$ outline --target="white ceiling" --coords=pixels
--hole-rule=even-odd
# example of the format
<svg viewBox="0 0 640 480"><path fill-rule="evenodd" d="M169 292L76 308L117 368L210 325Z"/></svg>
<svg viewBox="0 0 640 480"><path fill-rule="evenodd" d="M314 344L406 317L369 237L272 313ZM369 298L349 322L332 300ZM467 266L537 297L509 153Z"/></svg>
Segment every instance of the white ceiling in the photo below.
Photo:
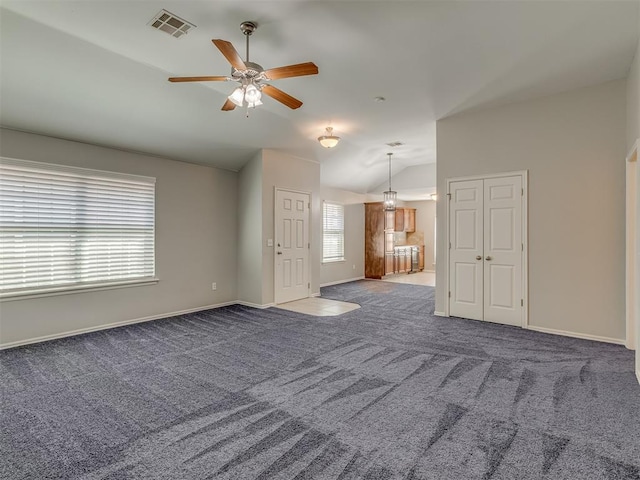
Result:
<svg viewBox="0 0 640 480"><path fill-rule="evenodd" d="M107 0L60 1L2 0L0 13L1 123L7 127L237 170L261 148L279 149L321 163L322 184L363 193L373 191L388 178L387 142L400 141L406 145L393 149L394 172L435 162L435 120L469 109L526 99L626 77L638 39L638 2L528 1L286 1L117 1ZM220 108L234 85L229 83L170 84L168 76L227 75L231 68L211 42L212 37L231 41L244 58L244 38L238 26L244 20L256 20L260 26L251 39L251 59L267 68L310 61L318 64L320 75L274 81L274 85L305 102L301 108L293 111L269 98L246 118L243 109L221 113ZM179 40L146 25L161 7L195 24L198 28ZM342 140L337 148L325 150L315 140L330 123ZM374 102L376 96L385 96L386 102Z"/></svg>

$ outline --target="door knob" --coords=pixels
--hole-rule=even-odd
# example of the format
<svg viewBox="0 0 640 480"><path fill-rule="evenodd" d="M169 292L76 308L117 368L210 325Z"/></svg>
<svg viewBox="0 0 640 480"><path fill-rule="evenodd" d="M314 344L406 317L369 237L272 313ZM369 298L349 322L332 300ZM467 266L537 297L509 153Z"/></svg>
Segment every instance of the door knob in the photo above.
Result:
<svg viewBox="0 0 640 480"><path fill-rule="evenodd" d="M487 256L485 259L488 261L492 260L492 257L491 256Z"/></svg>
<svg viewBox="0 0 640 480"><path fill-rule="evenodd" d="M479 254L477 257L476 255L476 260L482 260L482 258Z"/></svg>
<svg viewBox="0 0 640 480"><path fill-rule="evenodd" d="M282 255L282 252L280 251L277 252L278 255Z"/></svg>

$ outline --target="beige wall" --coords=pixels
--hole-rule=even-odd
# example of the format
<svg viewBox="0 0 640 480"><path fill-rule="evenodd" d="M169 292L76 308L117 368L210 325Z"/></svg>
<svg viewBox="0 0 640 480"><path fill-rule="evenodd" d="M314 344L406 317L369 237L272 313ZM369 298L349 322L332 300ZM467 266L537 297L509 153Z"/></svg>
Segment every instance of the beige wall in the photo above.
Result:
<svg viewBox="0 0 640 480"><path fill-rule="evenodd" d="M320 271L320 285L326 285L333 284L364 277L364 209L365 195L329 187L321 187L321 201L338 203L344 205L345 213L345 229L344 233L345 253L345 261L321 264ZM322 243L322 237L319 242Z"/></svg>
<svg viewBox="0 0 640 480"><path fill-rule="evenodd" d="M524 170L529 170L529 322L532 326L622 340L625 336L625 259L625 179L624 169L626 120L625 115L626 82L621 80L530 101L452 116L437 122L438 178L438 194L443 199L446 178ZM436 311L444 311L446 287L443 283L446 265L440 260L437 266ZM438 202L438 232L445 232L445 202ZM438 235L438 259L445 259L445 235Z"/></svg>
<svg viewBox="0 0 640 480"><path fill-rule="evenodd" d="M627 107L626 111L627 117L626 140L627 152L631 149L636 140L640 137L640 48L640 42L639 40L635 57L631 66L627 80Z"/></svg>
<svg viewBox="0 0 640 480"><path fill-rule="evenodd" d="M286 189L311 193L311 214L310 237L311 241L310 274L311 294L318 294L320 286L320 272L322 241L322 218L320 188L320 163L309 161L274 150L263 150L262 155L263 166L262 197L262 230L264 239L274 239L274 196L275 188ZM262 304L270 304L274 302L274 247L268 247L265 240L262 244Z"/></svg>
<svg viewBox="0 0 640 480"><path fill-rule="evenodd" d="M226 171L42 136L0 129L0 155L8 157L156 177L156 271L160 281L154 285L78 293L22 300L5 301L0 304L0 343L4 344L125 321L223 303L236 300L236 236L237 228L235 200L238 174ZM217 291L211 291L211 282L217 282Z"/></svg>
<svg viewBox="0 0 640 480"><path fill-rule="evenodd" d="M424 271L435 271L435 265L434 252L435 230L436 201L428 200L423 201L417 201L405 202L406 207L416 208L416 230L424 232L425 256Z"/></svg>
<svg viewBox="0 0 640 480"><path fill-rule="evenodd" d="M244 165L239 173L237 199L238 211L238 249L237 253L238 299L249 304L262 305L262 252L263 238L261 229L256 227L262 224L262 151Z"/></svg>
<svg viewBox="0 0 640 480"><path fill-rule="evenodd" d="M635 229L635 237L630 237L631 242L635 241L635 245L630 244L629 248L636 251L636 265L628 265L629 271L630 288L635 290L635 304L631 303L628 308L635 319L636 374L640 382L640 294L638 290L640 279L640 167L636 160L635 166L629 166L635 178L629 178L627 188L635 188L636 198L635 207L631 206L629 214L635 216L628 221L628 227ZM627 153L631 150L634 144L640 137L640 40L637 46L635 57L632 64L627 81Z"/></svg>

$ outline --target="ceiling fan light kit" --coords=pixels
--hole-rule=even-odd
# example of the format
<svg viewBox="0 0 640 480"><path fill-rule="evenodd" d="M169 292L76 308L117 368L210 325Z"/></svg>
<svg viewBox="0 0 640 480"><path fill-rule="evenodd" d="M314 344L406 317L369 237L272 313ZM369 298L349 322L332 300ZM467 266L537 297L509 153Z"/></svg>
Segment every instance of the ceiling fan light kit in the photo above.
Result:
<svg viewBox="0 0 640 480"><path fill-rule="evenodd" d="M311 62L286 66L265 70L261 65L249 61L249 38L257 28L257 23L249 21L241 22L240 28L246 38L246 60L243 61L235 48L230 42L219 39L212 39L213 43L231 65L231 76L170 77L169 82L231 81L241 84L229 96L222 108L223 111L230 111L243 106L253 108L262 104L262 93L293 109L299 108L303 103L299 100L271 85L265 82L279 79L318 74L318 67Z"/></svg>
<svg viewBox="0 0 640 480"><path fill-rule="evenodd" d="M326 133L318 138L319 143L324 147L329 149L335 147L338 143L340 141L340 137L333 135L333 127L326 127Z"/></svg>

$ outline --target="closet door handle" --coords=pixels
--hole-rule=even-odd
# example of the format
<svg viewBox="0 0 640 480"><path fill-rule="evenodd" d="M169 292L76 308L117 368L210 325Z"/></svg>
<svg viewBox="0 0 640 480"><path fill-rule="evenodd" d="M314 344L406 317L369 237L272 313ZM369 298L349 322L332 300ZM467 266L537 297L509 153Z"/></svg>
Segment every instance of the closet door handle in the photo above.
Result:
<svg viewBox="0 0 640 480"><path fill-rule="evenodd" d="M492 257L491 256L487 256L485 259L488 261L491 261L492 259Z"/></svg>
<svg viewBox="0 0 640 480"><path fill-rule="evenodd" d="M476 255L476 260L482 260L482 258L479 254L477 257Z"/></svg>

